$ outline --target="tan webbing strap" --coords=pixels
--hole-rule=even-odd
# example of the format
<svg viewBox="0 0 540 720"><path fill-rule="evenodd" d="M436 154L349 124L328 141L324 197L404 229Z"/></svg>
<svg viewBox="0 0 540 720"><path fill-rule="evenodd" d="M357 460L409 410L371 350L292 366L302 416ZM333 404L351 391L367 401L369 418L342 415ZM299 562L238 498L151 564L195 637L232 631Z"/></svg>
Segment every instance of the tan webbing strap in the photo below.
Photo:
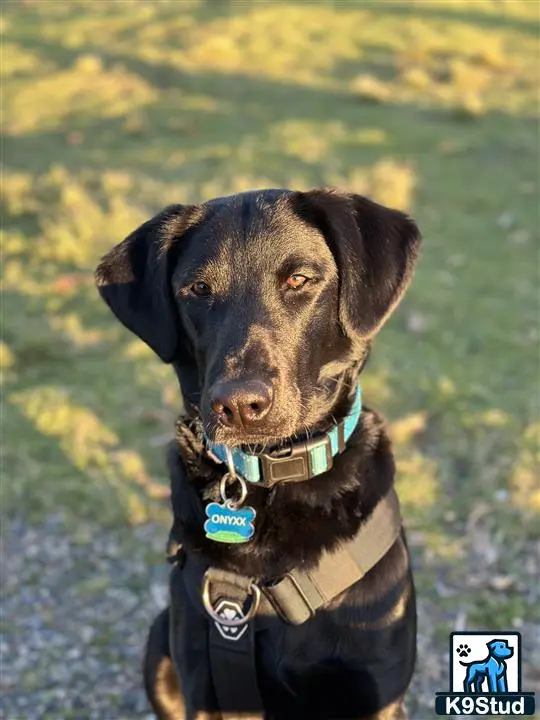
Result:
<svg viewBox="0 0 540 720"><path fill-rule="evenodd" d="M358 534L347 547L348 551L365 574L377 564L390 549L400 534L402 523L398 496L393 487L382 501L377 505L366 523L360 530Z"/></svg>
<svg viewBox="0 0 540 720"><path fill-rule="evenodd" d="M325 605L359 580L382 559L397 539L401 528L401 519L397 495L393 488L384 499L380 501L366 522L360 529L355 538L335 551L323 554L316 568L305 572L295 569L274 585L265 587L263 591L281 617L292 624L301 624L310 618L321 607Z"/></svg>
<svg viewBox="0 0 540 720"><path fill-rule="evenodd" d="M219 599L221 591L227 597L237 599L244 601L247 595L249 595L252 582L251 578L217 568L211 567L206 570L205 575L211 580L209 597L213 603Z"/></svg>

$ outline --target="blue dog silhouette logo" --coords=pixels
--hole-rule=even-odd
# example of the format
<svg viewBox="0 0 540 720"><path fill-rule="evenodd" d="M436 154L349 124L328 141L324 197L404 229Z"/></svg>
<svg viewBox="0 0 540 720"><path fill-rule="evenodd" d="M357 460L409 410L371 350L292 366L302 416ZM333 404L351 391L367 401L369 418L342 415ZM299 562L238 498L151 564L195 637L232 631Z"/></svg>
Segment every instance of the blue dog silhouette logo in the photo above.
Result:
<svg viewBox="0 0 540 720"><path fill-rule="evenodd" d="M437 715L452 716L534 716L535 710L535 692L522 689L521 654L521 634L516 631L471 631L452 631L449 640L449 690L435 692L435 710Z"/></svg>
<svg viewBox="0 0 540 720"><path fill-rule="evenodd" d="M506 660L512 657L514 653L513 648L509 646L508 641L504 639L494 639L487 643L487 656L480 661L465 662L461 658L458 663L467 668L466 674L463 684L463 691L467 693L479 693L483 692L498 693L508 693L507 670ZM468 645L462 644L457 647L456 651L460 658L467 657L471 653Z"/></svg>
<svg viewBox="0 0 540 720"><path fill-rule="evenodd" d="M203 526L207 537L217 542L232 543L242 543L248 541L253 535L255 530L253 523L256 513L252 507L245 507L237 508L213 502L206 506L205 512L208 518Z"/></svg>

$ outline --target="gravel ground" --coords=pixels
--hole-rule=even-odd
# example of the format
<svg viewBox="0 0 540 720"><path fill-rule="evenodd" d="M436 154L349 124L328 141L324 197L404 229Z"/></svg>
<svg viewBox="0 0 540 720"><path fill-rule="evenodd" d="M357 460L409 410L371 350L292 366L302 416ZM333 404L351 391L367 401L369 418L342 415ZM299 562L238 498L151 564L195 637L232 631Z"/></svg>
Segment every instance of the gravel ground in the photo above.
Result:
<svg viewBox="0 0 540 720"><path fill-rule="evenodd" d="M5 544L2 611L3 631L0 649L2 658L2 718L9 720L78 719L83 720L127 720L133 718L152 718L142 687L140 670L143 646L150 619L165 605L168 565L162 560L167 528L156 524L113 532L86 525L80 526L75 534L67 534L58 519L50 516L43 525L30 527L21 520L10 522L4 533ZM429 675L424 675L422 684L429 683L438 666L431 664ZM428 634L419 640L422 646L429 645Z"/></svg>
<svg viewBox="0 0 540 720"><path fill-rule="evenodd" d="M75 718L97 720L151 717L142 688L140 670L143 644L150 620L165 603L167 566L161 561L166 533L164 527L153 525L115 532L84 526L74 536L65 534L57 519L49 518L40 528L29 527L20 521L10 522L5 543L2 611L3 629L1 644L2 668L2 716L5 720L70 719Z"/></svg>
<svg viewBox="0 0 540 720"><path fill-rule="evenodd" d="M2 718L8 720L126 720L134 718L152 718L142 687L140 670L143 646L150 621L165 604L168 567L163 558L167 528L159 523L107 532L97 525L80 524L76 531L67 533L57 517L49 517L42 525L30 527L21 520L7 522L3 531L4 543L1 658ZM417 670L409 696L412 720L433 718L433 691L447 688L446 648L448 634L454 627L449 615L442 619L439 607L439 595L444 594L442 586L430 592L419 588L418 607L419 626ZM539 629L532 627L522 628L525 654L530 658L537 643ZM415 535L411 534L414 562L420 577L425 559L422 548L415 546ZM462 622L459 611L453 621L459 626ZM429 576L435 576L435 568L428 568Z"/></svg>

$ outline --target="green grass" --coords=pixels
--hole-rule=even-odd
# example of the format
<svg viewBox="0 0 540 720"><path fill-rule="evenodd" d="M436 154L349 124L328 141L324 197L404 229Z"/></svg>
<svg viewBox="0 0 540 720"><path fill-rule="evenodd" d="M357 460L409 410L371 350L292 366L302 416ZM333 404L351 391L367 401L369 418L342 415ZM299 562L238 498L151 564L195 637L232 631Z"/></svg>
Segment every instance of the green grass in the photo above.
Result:
<svg viewBox="0 0 540 720"><path fill-rule="evenodd" d="M421 264L406 299L382 333L364 380L365 395L392 420L404 510L417 560L420 594L433 601L431 623L449 630L458 609L475 627L529 627L535 611L520 596L535 583L529 562L540 527L538 297L538 5L533 0L404 2L264 2L36 1L6 2L3 17L4 162L3 189L3 303L4 447L2 492L5 510L38 521L47 512L59 513L69 529L83 516L103 527L168 518L163 439L170 432L180 403L172 372L115 322L93 288L92 270L100 256L155 210L170 202L190 202L254 187L335 185L411 211L425 237ZM494 577L508 578L506 591L490 587Z"/></svg>

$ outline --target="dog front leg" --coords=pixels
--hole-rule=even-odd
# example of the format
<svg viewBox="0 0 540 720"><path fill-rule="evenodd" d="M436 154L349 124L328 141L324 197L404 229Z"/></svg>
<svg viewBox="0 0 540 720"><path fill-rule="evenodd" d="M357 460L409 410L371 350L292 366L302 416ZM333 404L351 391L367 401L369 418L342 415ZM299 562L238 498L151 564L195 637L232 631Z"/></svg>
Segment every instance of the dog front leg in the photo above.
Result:
<svg viewBox="0 0 540 720"><path fill-rule="evenodd" d="M170 654L169 639L169 608L166 608L154 621L151 627L146 645L143 669L145 686L148 699L158 720L186 720L186 711L177 676Z"/></svg>
<svg viewBox="0 0 540 720"><path fill-rule="evenodd" d="M377 713L366 718L362 718L361 720L409 720L409 715L402 697L400 697L389 705L377 712Z"/></svg>

